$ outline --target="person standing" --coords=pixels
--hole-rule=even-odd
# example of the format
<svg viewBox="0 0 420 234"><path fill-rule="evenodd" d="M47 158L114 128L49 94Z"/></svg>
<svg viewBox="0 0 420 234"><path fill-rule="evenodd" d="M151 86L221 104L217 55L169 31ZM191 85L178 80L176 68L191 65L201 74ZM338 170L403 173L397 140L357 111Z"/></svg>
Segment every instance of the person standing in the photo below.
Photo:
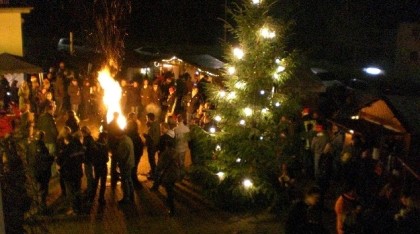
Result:
<svg viewBox="0 0 420 234"><path fill-rule="evenodd" d="M151 85L150 87L148 79L145 78L143 81L143 85L140 89L140 93L141 109L142 113L147 113L146 111L146 107L150 104L151 100L152 90Z"/></svg>
<svg viewBox="0 0 420 234"><path fill-rule="evenodd" d="M294 204L290 210L286 221L285 230L285 234L318 234L329 233L323 226L322 221L322 211L317 205L319 201L321 192L318 187L310 187L305 193L304 199Z"/></svg>
<svg viewBox="0 0 420 234"><path fill-rule="evenodd" d="M73 78L71 81L70 85L69 85L67 90L70 100L71 110L75 112L77 115L79 108L80 103L81 105L81 99L82 101L81 94L80 87L79 87L77 79Z"/></svg>
<svg viewBox="0 0 420 234"><path fill-rule="evenodd" d="M168 213L171 217L175 215L174 192L175 183L179 178L179 173L180 167L178 163L178 157L176 152L175 147L174 141L167 141L167 145L165 150L160 154L159 161L157 167L157 172L158 178L157 180L162 184L166 191L167 195L166 201L166 205L168 209Z"/></svg>
<svg viewBox="0 0 420 234"><path fill-rule="evenodd" d="M79 126L80 121L75 112L76 111L70 110L67 113L67 119L65 123L65 126L68 126L71 130L71 132L72 134L80 130L80 124Z"/></svg>
<svg viewBox="0 0 420 234"><path fill-rule="evenodd" d="M97 152L96 150L96 146L95 141L92 136L90 129L86 126L81 127L81 132L83 136L83 146L85 151L84 164L84 171L86 176L87 182L87 193L86 191L87 197L89 202L92 202L95 194L94 193L94 179L92 159Z"/></svg>
<svg viewBox="0 0 420 234"><path fill-rule="evenodd" d="M314 174L316 179L318 179L320 175L320 170L319 164L321 156L324 152L325 148L329 141L328 135L326 133L323 129L323 125L318 125L317 128L318 133L317 134L313 139L311 143L311 150L313 154L314 158L313 157L314 167Z"/></svg>
<svg viewBox="0 0 420 234"><path fill-rule="evenodd" d="M134 112L137 115L139 111L140 95L140 90L138 84L138 82L133 82L131 86L128 87L127 92L127 104L128 108L127 108L130 112Z"/></svg>
<svg viewBox="0 0 420 234"><path fill-rule="evenodd" d="M159 124L155 119L155 115L152 113L148 113L146 116L147 123L146 124L148 129L146 134L142 135L145 137L146 141L147 150L149 163L150 167L150 171L148 177L148 179L154 179L156 174L156 165L155 156L160 136L160 129Z"/></svg>
<svg viewBox="0 0 420 234"><path fill-rule="evenodd" d="M113 191L116 187L117 182L119 178L119 175L117 171L117 165L116 156L117 152L118 140L116 137L117 135L121 134L122 131L118 124L119 113L118 112L114 112L112 121L108 124L107 128L108 134L108 147L111 152L112 157L111 158L110 175L111 173L111 188Z"/></svg>
<svg viewBox="0 0 420 234"><path fill-rule="evenodd" d="M134 191L133 184L131 176L132 169L134 166L134 148L133 143L129 137L122 131L116 136L118 143L116 154L116 160L120 171L121 177L121 183L123 194L123 199L119 200L119 204L126 204L130 202L134 201Z"/></svg>
<svg viewBox="0 0 420 234"><path fill-rule="evenodd" d="M85 155L84 149L81 141L83 136L78 132L71 137L70 135L65 138L64 141L65 144L64 149L57 159L57 163L60 167L61 174L63 177L66 189L67 195L72 207L66 211L66 215L75 215L81 211L81 179L83 175L83 171L82 167L83 159Z"/></svg>
<svg viewBox="0 0 420 234"><path fill-rule="evenodd" d="M55 107L54 105L50 105L45 108L45 109L44 113L39 116L36 126L37 129L44 132L45 133L44 142L49 151L50 155L55 156L56 154L56 143L58 135L58 132L56 124L54 117Z"/></svg>
<svg viewBox="0 0 420 234"><path fill-rule="evenodd" d="M39 212L44 215L47 211L46 199L48 195L49 182L51 175L51 167L54 160L54 157L50 155L46 146L44 142L45 133L41 131L37 131L35 138L35 141L32 141L29 146L28 149L27 159L29 167L33 173L35 179L39 185L40 201Z"/></svg>
<svg viewBox="0 0 420 234"><path fill-rule="evenodd" d="M184 105L185 111L186 123L189 124L190 124L192 119L196 117L196 114L198 110L201 103L200 95L199 95L197 86L193 86L191 92L184 96L184 99L182 103Z"/></svg>
<svg viewBox="0 0 420 234"><path fill-rule="evenodd" d="M93 188L94 188L92 195L93 194L94 197L96 193L96 191L100 180L101 185L100 183L99 196L98 201L100 205L105 205L105 200L104 196L106 187L107 171L107 165L106 165L109 160L108 155L108 148L107 144L108 138L107 134L105 132L101 132L99 135L98 139L96 142L97 151L95 155L93 155L92 160L93 165L94 169L94 184Z"/></svg>
<svg viewBox="0 0 420 234"><path fill-rule="evenodd" d="M160 137L158 147L159 156L158 157L158 164L161 157L161 154L167 150L168 150L169 146L171 146L175 145L175 134L168 123L161 123L161 130L162 134ZM151 189L153 191L157 191L159 186L161 183L160 179L161 179L159 175L156 180L155 180Z"/></svg>
<svg viewBox="0 0 420 234"><path fill-rule="evenodd" d="M21 109L27 104L29 104L29 99L31 90L30 89L27 82L25 81L24 80L18 90L19 104L19 108Z"/></svg>
<svg viewBox="0 0 420 234"><path fill-rule="evenodd" d="M185 156L188 149L188 145L190 137L190 135L189 137L190 131L189 127L184 124L184 120L182 116L183 115L178 115L177 118L177 127L174 128L175 136L175 143L176 141L175 147L177 154L179 158L179 164L182 169L185 167Z"/></svg>
<svg viewBox="0 0 420 234"><path fill-rule="evenodd" d="M132 140L134 147L134 165L131 172L132 180L133 184L138 188L142 187L141 183L138 179L137 175L138 167L141 157L143 153L143 146L144 148L143 142L139 134L138 122L135 111L133 112L128 115L126 130L125 130L128 137Z"/></svg>

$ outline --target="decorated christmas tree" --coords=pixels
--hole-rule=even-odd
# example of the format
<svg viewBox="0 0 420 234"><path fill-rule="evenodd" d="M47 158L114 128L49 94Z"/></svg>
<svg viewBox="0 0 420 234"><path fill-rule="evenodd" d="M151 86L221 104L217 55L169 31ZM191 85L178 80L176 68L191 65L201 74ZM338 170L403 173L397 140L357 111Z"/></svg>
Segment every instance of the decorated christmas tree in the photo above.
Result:
<svg viewBox="0 0 420 234"><path fill-rule="evenodd" d="M208 90L209 99L216 108L210 113L215 121L215 127L210 129L210 135L215 147L213 158L207 162L207 166L220 180L214 193L226 207L245 207L249 205L261 205L269 203L275 193L275 186L280 166L280 158L285 157L285 151L289 141L286 129L289 122L285 117L290 115L295 104L289 96L282 92L282 85L293 73L295 66L292 53L286 51L284 43L288 28L286 23L280 22L269 16L270 8L273 3L269 0L244 0L242 5L237 5L230 11L234 24L229 25L230 31L235 37L235 44L227 45L226 56L227 65L225 71L223 85L212 85Z"/></svg>

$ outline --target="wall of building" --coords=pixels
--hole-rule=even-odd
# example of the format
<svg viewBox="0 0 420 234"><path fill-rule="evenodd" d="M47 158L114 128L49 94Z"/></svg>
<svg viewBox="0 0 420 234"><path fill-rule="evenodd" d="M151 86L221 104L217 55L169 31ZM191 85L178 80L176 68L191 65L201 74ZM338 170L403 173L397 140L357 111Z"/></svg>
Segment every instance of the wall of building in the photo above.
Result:
<svg viewBox="0 0 420 234"><path fill-rule="evenodd" d="M22 23L21 16L20 12L0 12L0 53L6 52L14 55L23 56L22 28L21 29Z"/></svg>

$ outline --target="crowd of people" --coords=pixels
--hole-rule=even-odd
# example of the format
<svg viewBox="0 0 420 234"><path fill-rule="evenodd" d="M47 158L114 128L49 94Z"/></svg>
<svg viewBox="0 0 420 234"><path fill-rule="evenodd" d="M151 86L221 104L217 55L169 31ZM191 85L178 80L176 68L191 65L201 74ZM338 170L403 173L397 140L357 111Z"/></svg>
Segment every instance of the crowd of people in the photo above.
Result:
<svg viewBox="0 0 420 234"><path fill-rule="evenodd" d="M290 210L286 223L286 233L328 233L322 221L323 212L334 212L336 217L336 233L342 234L349 233L416 233L420 230L419 221L418 198L416 192L417 181L413 178L403 180L397 169L396 165L393 165L388 154L398 154L398 147L394 144L384 148L382 153L387 155L386 160L381 156L373 139L367 139L356 133L351 134L350 142L345 142L345 132L333 123L324 120L314 111L305 108L302 113L302 119L298 122L301 126L300 138L302 142L301 157L296 160L300 163L292 162L282 164L279 180L281 190L287 194L287 202L296 201ZM309 186L304 193L303 197L295 196L296 185L298 180L312 181L313 186ZM289 130L284 134L291 134ZM294 125L289 121L289 125Z"/></svg>
<svg viewBox="0 0 420 234"><path fill-rule="evenodd" d="M0 78L0 140L3 146L13 138L27 178L37 184L37 210L42 214L49 214L47 203L49 181L54 175L59 178L61 193L70 203L66 214L73 215L83 212L83 207L97 200L100 205L106 205L105 195L107 174L111 174L111 191L115 190L119 180L124 196L118 201L121 205L133 203L135 189L143 188L137 176L139 163L145 146L150 168L147 178L153 181L152 192L163 186L167 193L167 205L169 214L174 216L174 185L185 173L185 157L189 147L191 125L199 126L208 132L216 124L208 114L212 106L208 101L204 91L210 79L205 75L198 81L193 79L186 73L176 79L169 73L150 79L121 80L123 114L128 117L126 127L121 129L118 122L119 113L114 113L113 120L107 120L98 136L94 135L87 119L102 120L106 113L102 101L103 90L92 75L78 75L61 62L56 70L52 68L44 78L32 77L19 85L14 81L10 84L5 78ZM373 144L359 135L353 135L351 143L345 146L344 133L335 125L327 123L315 113L304 109L301 119L292 121L284 117L279 122L285 126L282 136L300 135L301 153L294 162L282 163L278 180L279 188L289 195L288 203L293 200L293 191L302 177L315 181L317 186L307 190L303 198L291 207L286 225L286 233L319 233L325 231L322 224L322 208L328 208L325 199L327 192L331 193L331 183L345 185L337 198L334 209L337 219L337 233L415 233L418 228L418 211L413 193L390 179L380 159L375 157ZM13 170L12 159L0 160L1 175ZM83 176L87 177L87 189L82 193L81 182ZM57 125L56 119L64 120L62 125ZM8 149L2 146L2 153ZM398 204L397 196L402 200Z"/></svg>
<svg viewBox="0 0 420 234"><path fill-rule="evenodd" d="M174 198L174 184L184 174L186 153L189 139L189 124L195 123L205 127L210 121L206 112L210 105L205 102L203 92L205 84L209 82L206 76L194 83L189 75L185 74L176 81L171 74L151 79L145 78L128 81L123 79L119 81L122 91L121 105L127 120L126 127L122 130L118 123L118 113L114 113L114 120L105 120L106 110L102 101L103 90L93 75L81 75L66 67L65 62L60 62L57 69L51 68L45 77L32 76L20 82L12 81L10 85L4 76L0 78L0 142L15 142L16 154L21 163L26 179L34 186L36 191L30 191L33 186L27 186L27 194L34 194L35 208L42 215L50 214L47 203L49 192L49 183L52 177L58 177L61 193L69 205L66 214L71 215L86 212L85 208L92 204L96 199L101 206L106 205L105 193L107 173L111 175L111 191L116 189L117 181L121 181L123 196L118 202L122 205L132 203L134 199L134 189L142 189L138 176L138 165L146 145L150 170L146 178L154 181L153 191L162 186L167 190L167 204L169 215L175 215ZM0 168L2 176L14 170L11 155L5 154L1 161ZM107 122L98 136L94 136L92 128L97 126L91 122ZM88 184L86 190L82 191L81 182L84 175ZM6 152L6 148L2 146L2 152ZM23 217L24 208L19 216ZM15 217L9 220L17 220Z"/></svg>

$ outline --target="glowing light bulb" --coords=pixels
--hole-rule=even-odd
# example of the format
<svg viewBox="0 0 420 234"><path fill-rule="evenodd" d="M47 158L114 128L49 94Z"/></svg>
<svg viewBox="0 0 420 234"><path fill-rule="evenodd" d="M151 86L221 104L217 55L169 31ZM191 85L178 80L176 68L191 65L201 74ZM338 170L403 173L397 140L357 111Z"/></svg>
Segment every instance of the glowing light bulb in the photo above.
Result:
<svg viewBox="0 0 420 234"><path fill-rule="evenodd" d="M269 29L264 27L264 29L263 27L260 31L260 35L264 38L267 39L271 39L275 37L275 32L270 30Z"/></svg>
<svg viewBox="0 0 420 234"><path fill-rule="evenodd" d="M219 172L215 174L220 178L218 179L223 180L225 177L225 173L223 172Z"/></svg>
<svg viewBox="0 0 420 234"><path fill-rule="evenodd" d="M385 72L379 68L375 67L366 67L368 68L364 68L363 71L370 75L379 75Z"/></svg>
<svg viewBox="0 0 420 234"><path fill-rule="evenodd" d="M275 105L276 107L280 107L281 104L278 102L276 102Z"/></svg>
<svg viewBox="0 0 420 234"><path fill-rule="evenodd" d="M244 89L246 87L246 83L242 81L239 81L235 83L235 88L240 89Z"/></svg>
<svg viewBox="0 0 420 234"><path fill-rule="evenodd" d="M222 119L220 115L218 115L214 117L215 121L220 122Z"/></svg>
<svg viewBox="0 0 420 234"><path fill-rule="evenodd" d="M241 158L237 158L236 161L238 163L242 162L241 161Z"/></svg>
<svg viewBox="0 0 420 234"><path fill-rule="evenodd" d="M281 61L278 57L276 60L275 58L275 63L279 65L281 62Z"/></svg>
<svg viewBox="0 0 420 234"><path fill-rule="evenodd" d="M285 67L280 65L281 66L278 66L276 71L279 73L284 71L285 69Z"/></svg>
<svg viewBox="0 0 420 234"><path fill-rule="evenodd" d="M209 129L210 133L215 133L216 132L216 128L214 127L210 127Z"/></svg>
<svg viewBox="0 0 420 234"><path fill-rule="evenodd" d="M267 108L263 108L262 111L263 114L267 114L269 111L269 109Z"/></svg>
<svg viewBox="0 0 420 234"><path fill-rule="evenodd" d="M261 95L265 95L265 90L261 90L260 93Z"/></svg>
<svg viewBox="0 0 420 234"><path fill-rule="evenodd" d="M218 146L217 144L215 150L217 151L221 151L221 147L218 143Z"/></svg>
<svg viewBox="0 0 420 234"><path fill-rule="evenodd" d="M242 119L242 121L241 119L239 123L241 124L239 125L245 125L246 123L246 121Z"/></svg>
<svg viewBox="0 0 420 234"><path fill-rule="evenodd" d="M249 179L244 179L242 183L245 188L248 189L254 186L253 185L253 184L251 180Z"/></svg>
<svg viewBox="0 0 420 234"><path fill-rule="evenodd" d="M219 91L219 96L222 97L222 98L226 96L226 92L224 90L220 90L222 91Z"/></svg>
<svg viewBox="0 0 420 234"><path fill-rule="evenodd" d="M260 136L260 140L264 140L264 137L262 136Z"/></svg>
<svg viewBox="0 0 420 234"><path fill-rule="evenodd" d="M251 116L253 112L251 108L248 107L244 109L244 112L247 117Z"/></svg>
<svg viewBox="0 0 420 234"><path fill-rule="evenodd" d="M349 130L350 135L351 134L354 134L354 130Z"/></svg>
<svg viewBox="0 0 420 234"><path fill-rule="evenodd" d="M236 68L234 67L229 67L228 70L227 69L229 75L231 75L235 74L236 70Z"/></svg>
<svg viewBox="0 0 420 234"><path fill-rule="evenodd" d="M236 93L235 92L231 92L227 95L227 99L231 100L236 98Z"/></svg>
<svg viewBox="0 0 420 234"><path fill-rule="evenodd" d="M238 48L234 48L233 50L233 54L236 58L241 59L244 57L244 53L242 49Z"/></svg>
<svg viewBox="0 0 420 234"><path fill-rule="evenodd" d="M252 4L257 5L259 5L260 4L262 0L252 0Z"/></svg>

